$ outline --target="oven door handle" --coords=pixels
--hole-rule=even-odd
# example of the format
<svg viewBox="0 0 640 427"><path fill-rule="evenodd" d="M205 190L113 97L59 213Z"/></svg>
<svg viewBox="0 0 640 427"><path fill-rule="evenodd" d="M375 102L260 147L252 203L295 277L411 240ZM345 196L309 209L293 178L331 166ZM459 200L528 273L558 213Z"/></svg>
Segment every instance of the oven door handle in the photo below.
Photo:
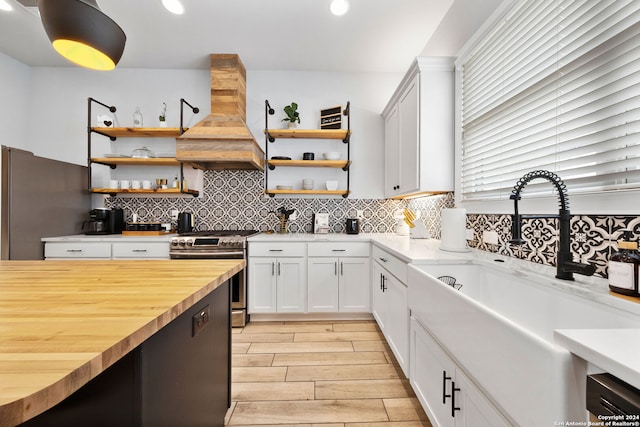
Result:
<svg viewBox="0 0 640 427"><path fill-rule="evenodd" d="M214 259L235 258L240 259L244 258L244 251L210 251L206 252L202 251L192 251L190 252L184 251L176 252L170 252L170 258L181 258L185 259L190 258L201 258Z"/></svg>

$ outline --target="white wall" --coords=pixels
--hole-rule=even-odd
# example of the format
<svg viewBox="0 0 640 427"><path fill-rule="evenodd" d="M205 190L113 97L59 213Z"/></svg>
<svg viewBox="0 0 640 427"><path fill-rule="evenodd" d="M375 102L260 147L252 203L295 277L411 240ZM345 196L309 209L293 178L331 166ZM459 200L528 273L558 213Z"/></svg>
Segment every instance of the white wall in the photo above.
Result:
<svg viewBox="0 0 640 427"><path fill-rule="evenodd" d="M4 145L29 150L26 134L31 114L29 109L31 98L31 90L30 86L31 74L31 67L25 65L0 52L0 145Z"/></svg>
<svg viewBox="0 0 640 427"><path fill-rule="evenodd" d="M3 138L3 144L16 147L24 147L40 156L81 164L87 163L87 98L91 97L107 104L117 106L116 125L131 126L134 107L139 106L144 116L144 126L157 126L157 118L163 101L168 104L167 119L169 127L179 125L179 99L184 98L202 110L195 118L189 111L185 112L186 126L191 126L210 111L210 76L208 70L117 69L111 72L100 72L72 67L60 68L28 67L5 56L0 56L0 77L7 76L3 81L9 81L9 96L0 98L0 114L4 129L11 129L10 137ZM352 102L352 156L353 164L351 178L352 198L382 198L383 142L383 122L380 114L403 74L341 73L282 71L248 71L247 75L247 123L260 145L264 146L264 102L267 98L277 111L272 121L280 128L282 115L282 107L292 101L299 103L303 128L319 128L319 109ZM152 145L149 140L109 142L106 138L94 135L93 155L100 155L126 147L125 151L136 145ZM328 146L317 144L301 151L313 151L320 155ZM109 113L93 103L92 125L98 113ZM297 180L301 171L285 172L295 175ZM168 151L162 147L157 151Z"/></svg>

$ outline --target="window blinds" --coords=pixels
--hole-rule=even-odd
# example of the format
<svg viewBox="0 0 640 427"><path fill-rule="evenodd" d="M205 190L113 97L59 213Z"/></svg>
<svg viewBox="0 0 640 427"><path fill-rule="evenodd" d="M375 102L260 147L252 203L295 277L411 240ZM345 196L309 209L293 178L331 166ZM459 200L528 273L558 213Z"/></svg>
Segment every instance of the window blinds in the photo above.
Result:
<svg viewBox="0 0 640 427"><path fill-rule="evenodd" d="M519 178L529 171L540 169L552 170L563 179L572 193L640 188L640 0L519 0L461 63L462 118L462 198L469 201L507 198ZM553 186L535 181L527 186L526 193L550 194Z"/></svg>

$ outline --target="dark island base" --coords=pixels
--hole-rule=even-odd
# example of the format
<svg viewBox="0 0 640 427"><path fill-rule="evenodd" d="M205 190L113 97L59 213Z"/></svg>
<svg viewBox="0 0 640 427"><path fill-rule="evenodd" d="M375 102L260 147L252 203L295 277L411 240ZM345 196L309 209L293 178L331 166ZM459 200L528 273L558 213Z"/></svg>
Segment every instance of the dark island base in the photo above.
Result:
<svg viewBox="0 0 640 427"><path fill-rule="evenodd" d="M230 405L231 335L230 295L229 281L217 288L188 310L64 401L40 415L19 425L23 427L114 427L130 427L223 426L226 413Z"/></svg>

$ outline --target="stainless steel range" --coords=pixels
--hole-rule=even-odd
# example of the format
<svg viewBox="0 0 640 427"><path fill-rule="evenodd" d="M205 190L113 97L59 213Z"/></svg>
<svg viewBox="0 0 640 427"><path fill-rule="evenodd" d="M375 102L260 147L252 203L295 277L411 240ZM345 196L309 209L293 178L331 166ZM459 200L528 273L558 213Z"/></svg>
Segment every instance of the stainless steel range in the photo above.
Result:
<svg viewBox="0 0 640 427"><path fill-rule="evenodd" d="M170 258L175 259L242 259L247 260L247 238L260 232L253 230L210 230L185 233L171 239L170 244ZM232 326L237 327L245 326L247 319L247 267L245 269L231 278L231 290Z"/></svg>

